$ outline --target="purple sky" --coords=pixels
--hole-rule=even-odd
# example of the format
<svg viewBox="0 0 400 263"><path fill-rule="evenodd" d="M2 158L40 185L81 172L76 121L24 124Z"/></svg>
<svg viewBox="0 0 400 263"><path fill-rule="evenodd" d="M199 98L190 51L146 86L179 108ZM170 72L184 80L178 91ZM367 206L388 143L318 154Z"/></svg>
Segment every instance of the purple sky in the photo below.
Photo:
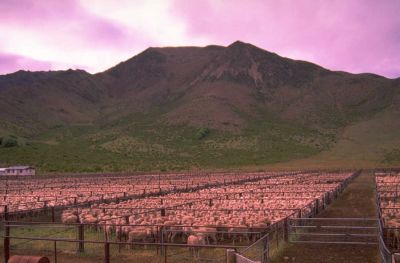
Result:
<svg viewBox="0 0 400 263"><path fill-rule="evenodd" d="M355 73L371 72L393 78L400 76L400 0L247 0L56 0L0 0L0 74L10 73L20 69L31 70L50 70L74 68L81 68L93 73L101 71L133 56L150 46L206 45L211 44L228 45L237 40L248 42L265 49L287 57L311 61L330 69L347 71Z"/></svg>

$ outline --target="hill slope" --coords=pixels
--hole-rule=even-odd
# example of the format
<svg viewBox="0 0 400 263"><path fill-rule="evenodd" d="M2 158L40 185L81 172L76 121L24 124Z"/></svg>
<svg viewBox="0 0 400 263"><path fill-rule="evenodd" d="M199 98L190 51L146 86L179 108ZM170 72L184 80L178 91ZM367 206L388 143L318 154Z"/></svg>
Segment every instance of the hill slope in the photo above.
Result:
<svg viewBox="0 0 400 263"><path fill-rule="evenodd" d="M195 167L224 168L267 164L327 154L323 159L331 157L330 151L339 151L338 158L346 161L350 155L357 160L363 160L339 145L351 145L343 141L349 129L356 130L351 134L358 137L356 132L369 127L362 123L377 123L372 130L381 132L383 137L360 136L359 144L371 145L368 149L373 165L400 163L397 159L397 142L400 137L395 131L400 121L396 116L400 105L400 79L392 80L371 74L351 74L343 72L333 72L311 63L284 58L246 43L236 42L227 47L215 46L204 47L150 48L130 59L104 72L92 75L82 71L32 72L18 72L0 77L0 135L6 137L11 134L18 137L19 147L0 147L0 164L31 163L45 170L63 171L188 169Z"/></svg>

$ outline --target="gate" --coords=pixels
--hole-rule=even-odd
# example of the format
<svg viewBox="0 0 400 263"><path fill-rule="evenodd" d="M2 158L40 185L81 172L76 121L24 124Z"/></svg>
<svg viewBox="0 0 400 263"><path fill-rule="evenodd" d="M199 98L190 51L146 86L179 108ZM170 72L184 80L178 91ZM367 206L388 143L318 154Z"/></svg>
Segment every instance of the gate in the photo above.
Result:
<svg viewBox="0 0 400 263"><path fill-rule="evenodd" d="M289 220L289 242L295 243L343 244L349 244L374 245L378 244L378 220L373 218L293 218Z"/></svg>
<svg viewBox="0 0 400 263"><path fill-rule="evenodd" d="M251 245L243 250L237 251L233 249L227 249L226 260L227 263L269 263L269 247L268 240L269 234L265 234L261 238Z"/></svg>

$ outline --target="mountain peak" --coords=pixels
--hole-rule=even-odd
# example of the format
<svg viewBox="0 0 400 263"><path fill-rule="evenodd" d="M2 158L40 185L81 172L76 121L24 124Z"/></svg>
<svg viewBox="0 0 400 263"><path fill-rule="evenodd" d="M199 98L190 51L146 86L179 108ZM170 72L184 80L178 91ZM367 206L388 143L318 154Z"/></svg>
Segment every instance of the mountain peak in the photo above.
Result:
<svg viewBox="0 0 400 263"><path fill-rule="evenodd" d="M248 43L246 43L238 40L234 42L228 46L228 48L245 47L252 47L252 45Z"/></svg>

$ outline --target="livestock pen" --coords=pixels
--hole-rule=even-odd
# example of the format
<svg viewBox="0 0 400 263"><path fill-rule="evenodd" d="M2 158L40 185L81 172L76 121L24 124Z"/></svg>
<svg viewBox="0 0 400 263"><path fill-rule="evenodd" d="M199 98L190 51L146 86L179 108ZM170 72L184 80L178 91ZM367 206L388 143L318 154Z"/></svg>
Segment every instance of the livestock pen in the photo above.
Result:
<svg viewBox="0 0 400 263"><path fill-rule="evenodd" d="M12 191L21 191L9 184L3 196L7 202L2 210L3 219L4 257L17 253L44 254L51 256L53 261L66 262L78 257L85 262L95 262L108 258L109 262L118 258L118 262L134 258L143 262L190 262L197 254L200 261L219 262L225 261L226 249L234 249L243 256L265 262L270 254L278 250L280 245L288 239L288 221L292 218L313 217L334 199L356 173L346 172L298 172L287 173L220 173L185 178L185 175L170 175L167 180L153 175L148 175L149 188L137 188L139 192L131 193L133 177L125 180L126 186L112 186L125 191L126 195L113 189L112 195L104 197L107 187L86 189L91 186L75 178L61 179L75 185L75 193L85 188L83 193L96 192L96 200L85 199L79 200L79 196L73 196L74 200L64 204L58 203L61 196L54 195L42 196L39 201L29 200L28 202L48 202L40 206L29 209L23 200L13 200L13 195L23 195L23 191L18 194ZM65 192L57 180L50 185L39 180L39 184L46 189ZM203 239L199 244L188 244L188 236L199 236ZM34 183L29 183L27 192L35 191ZM114 182L113 178L108 178L98 184L104 184L105 181ZM196 251L193 256L189 252L189 248ZM67 192L66 198L71 198L71 192ZM89 198L90 194L83 194L84 198ZM18 202L18 206L13 206L13 202ZM104 198L98 198L101 193Z"/></svg>
<svg viewBox="0 0 400 263"><path fill-rule="evenodd" d="M379 218L379 245L382 262L388 263L397 262L395 259L396 254L400 254L400 170L396 169L388 169L386 170L380 170L375 172L376 194L376 202L378 211L377 211Z"/></svg>

